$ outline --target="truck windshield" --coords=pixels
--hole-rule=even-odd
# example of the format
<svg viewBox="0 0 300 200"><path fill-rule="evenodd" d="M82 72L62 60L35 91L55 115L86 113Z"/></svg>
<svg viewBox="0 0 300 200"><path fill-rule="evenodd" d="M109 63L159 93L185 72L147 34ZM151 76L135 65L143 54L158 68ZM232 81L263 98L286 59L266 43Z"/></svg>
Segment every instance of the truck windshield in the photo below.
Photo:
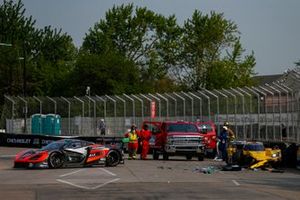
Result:
<svg viewBox="0 0 300 200"><path fill-rule="evenodd" d="M189 124L168 124L167 127L167 132L198 132L197 127L195 125Z"/></svg>

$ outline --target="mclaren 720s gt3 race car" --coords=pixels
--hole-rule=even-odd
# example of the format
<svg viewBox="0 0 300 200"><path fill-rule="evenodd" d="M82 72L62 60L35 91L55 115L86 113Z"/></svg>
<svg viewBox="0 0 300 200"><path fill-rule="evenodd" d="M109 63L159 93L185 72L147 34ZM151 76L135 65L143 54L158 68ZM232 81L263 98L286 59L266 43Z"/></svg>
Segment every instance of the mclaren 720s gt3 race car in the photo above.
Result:
<svg viewBox="0 0 300 200"><path fill-rule="evenodd" d="M81 167L95 165L102 165L110 167L115 166L119 164L124 162L122 149L121 149L114 145L102 145L82 140L74 139L61 139L63 140L54 141L40 149L36 150L33 149L25 150L17 154L14 161L14 168L51 168L74 167Z"/></svg>

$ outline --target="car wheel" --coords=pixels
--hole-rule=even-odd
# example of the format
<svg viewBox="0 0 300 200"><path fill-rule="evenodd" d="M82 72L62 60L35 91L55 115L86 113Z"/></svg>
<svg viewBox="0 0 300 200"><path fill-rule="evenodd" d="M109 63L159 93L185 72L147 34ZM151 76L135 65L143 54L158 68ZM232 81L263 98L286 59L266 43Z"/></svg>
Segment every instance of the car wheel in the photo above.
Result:
<svg viewBox="0 0 300 200"><path fill-rule="evenodd" d="M204 160L204 156L203 155L199 155L198 157L198 161L203 161Z"/></svg>
<svg viewBox="0 0 300 200"><path fill-rule="evenodd" d="M169 155L166 153L164 153L163 156L163 160L168 160L169 159Z"/></svg>
<svg viewBox="0 0 300 200"><path fill-rule="evenodd" d="M50 154L48 158L48 164L49 168L61 168L63 166L64 162L63 156L62 154L57 152L54 152Z"/></svg>
<svg viewBox="0 0 300 200"><path fill-rule="evenodd" d="M254 160L253 158L249 156L246 156L242 158L240 163L238 164L241 166L246 167L250 167L251 164L253 164Z"/></svg>
<svg viewBox="0 0 300 200"><path fill-rule="evenodd" d="M158 154L157 150L154 149L153 152L153 158L154 160L158 160L159 158L159 152Z"/></svg>
<svg viewBox="0 0 300 200"><path fill-rule="evenodd" d="M118 152L116 151L110 151L107 156L106 159L106 166L111 167L117 166L120 162L120 156Z"/></svg>
<svg viewBox="0 0 300 200"><path fill-rule="evenodd" d="M192 156L190 155L186 155L186 159L189 160L193 159L192 158Z"/></svg>
<svg viewBox="0 0 300 200"><path fill-rule="evenodd" d="M216 154L217 154L216 149L212 149L214 150L211 152L206 152L206 157L209 158L215 158Z"/></svg>

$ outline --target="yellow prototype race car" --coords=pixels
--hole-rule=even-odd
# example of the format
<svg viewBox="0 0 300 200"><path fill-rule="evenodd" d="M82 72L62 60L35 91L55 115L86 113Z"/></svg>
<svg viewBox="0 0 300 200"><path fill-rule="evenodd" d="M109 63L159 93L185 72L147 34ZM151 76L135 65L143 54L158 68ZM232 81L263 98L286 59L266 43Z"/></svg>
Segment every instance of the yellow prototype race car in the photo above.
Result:
<svg viewBox="0 0 300 200"><path fill-rule="evenodd" d="M251 169L260 168L270 167L274 167L278 166L281 160L281 151L280 149L276 147L272 148L265 148L262 142L230 142L227 149L227 153L228 157L227 160L227 164L237 164L242 167L246 167Z"/></svg>

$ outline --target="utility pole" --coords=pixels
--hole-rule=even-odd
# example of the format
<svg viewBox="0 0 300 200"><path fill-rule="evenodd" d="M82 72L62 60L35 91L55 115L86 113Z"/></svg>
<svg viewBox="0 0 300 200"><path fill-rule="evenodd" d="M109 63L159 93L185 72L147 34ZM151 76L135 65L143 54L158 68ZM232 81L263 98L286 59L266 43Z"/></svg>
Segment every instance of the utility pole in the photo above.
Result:
<svg viewBox="0 0 300 200"><path fill-rule="evenodd" d="M26 97L26 83L27 85L26 80L26 54L25 41L23 41L23 96Z"/></svg>

